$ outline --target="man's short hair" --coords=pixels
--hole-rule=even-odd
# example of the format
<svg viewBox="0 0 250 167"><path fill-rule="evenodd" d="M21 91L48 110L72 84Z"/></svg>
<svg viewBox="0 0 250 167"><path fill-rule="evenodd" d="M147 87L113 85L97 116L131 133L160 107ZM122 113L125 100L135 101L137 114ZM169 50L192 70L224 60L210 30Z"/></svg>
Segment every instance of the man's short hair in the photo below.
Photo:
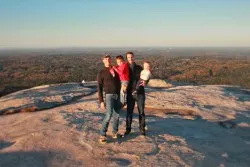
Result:
<svg viewBox="0 0 250 167"><path fill-rule="evenodd" d="M108 54L107 54L103 56L102 59L106 58L110 58L111 60L111 56Z"/></svg>
<svg viewBox="0 0 250 167"><path fill-rule="evenodd" d="M127 52L126 54L126 58L127 60L127 55L130 54L134 57L134 53L132 52Z"/></svg>
<svg viewBox="0 0 250 167"><path fill-rule="evenodd" d="M124 57L122 55L118 55L117 57L116 55L116 60L120 60L124 61Z"/></svg>
<svg viewBox="0 0 250 167"><path fill-rule="evenodd" d="M134 53L132 52L128 52L127 51L126 56L129 54L133 55L134 57Z"/></svg>

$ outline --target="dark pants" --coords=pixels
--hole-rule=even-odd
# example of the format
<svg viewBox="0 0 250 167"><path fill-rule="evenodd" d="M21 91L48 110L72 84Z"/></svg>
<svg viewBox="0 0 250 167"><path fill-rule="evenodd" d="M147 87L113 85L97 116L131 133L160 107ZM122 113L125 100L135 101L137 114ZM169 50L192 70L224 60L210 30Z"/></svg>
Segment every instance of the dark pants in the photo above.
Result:
<svg viewBox="0 0 250 167"><path fill-rule="evenodd" d="M145 115L144 111L145 105L145 94L138 94L137 97L137 106L139 114L139 128L141 133L145 133ZM131 131L132 120L133 118L133 113L135 105L135 100L131 93L128 92L127 97L127 108L126 125L126 131L129 132Z"/></svg>

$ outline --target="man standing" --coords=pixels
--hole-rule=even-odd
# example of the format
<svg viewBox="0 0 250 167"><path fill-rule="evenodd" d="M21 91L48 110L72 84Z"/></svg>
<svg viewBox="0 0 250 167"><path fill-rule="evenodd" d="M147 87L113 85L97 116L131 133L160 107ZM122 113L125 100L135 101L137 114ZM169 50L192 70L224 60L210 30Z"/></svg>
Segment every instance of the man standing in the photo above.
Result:
<svg viewBox="0 0 250 167"><path fill-rule="evenodd" d="M132 94L132 93L135 89L136 85L140 78L140 74L143 69L140 65L137 65L134 61L134 56L133 52L127 52L126 55L127 60L129 64L130 70L130 79L127 91L127 107L126 126L126 131L124 135L124 136L128 135L131 131L131 126L133 117L133 113L135 105L135 101L137 100L137 104L139 115L139 124L140 134L144 136L146 135L145 132L145 115L144 111L145 105L145 92L144 88L145 84L144 82L142 87L141 85L138 91L137 92L137 96L135 100L135 98Z"/></svg>
<svg viewBox="0 0 250 167"><path fill-rule="evenodd" d="M111 58L109 55L105 55L107 56L103 57L104 69L99 72L97 76L97 80L98 96L100 104L101 109L106 109L106 113L104 119L102 123L102 127L100 131L101 136L100 137L100 142L102 143L106 143L107 139L106 137L106 133L108 128L111 117L113 114L113 138L120 138L121 136L122 135L118 134L119 118L119 113L121 108L120 97L120 89L121 85L118 74L116 73L112 67L111 62ZM105 90L105 94L106 104L104 104L103 93Z"/></svg>

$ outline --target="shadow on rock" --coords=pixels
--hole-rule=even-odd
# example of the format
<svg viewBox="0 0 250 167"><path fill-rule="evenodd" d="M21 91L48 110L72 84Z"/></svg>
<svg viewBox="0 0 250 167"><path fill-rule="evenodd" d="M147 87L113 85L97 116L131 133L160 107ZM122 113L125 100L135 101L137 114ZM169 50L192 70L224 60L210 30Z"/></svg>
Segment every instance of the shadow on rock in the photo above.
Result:
<svg viewBox="0 0 250 167"><path fill-rule="evenodd" d="M60 152L44 151L30 151L28 152L21 151L17 152L10 152L0 153L0 166L7 167L43 167L58 166L62 167L67 166L83 166L82 162L77 160L71 159L68 157L70 156L65 153Z"/></svg>
<svg viewBox="0 0 250 167"><path fill-rule="evenodd" d="M21 151L19 152L14 152L0 153L0 166L7 167L31 166L34 167L43 167L50 166L48 162L52 159L50 155L50 152L37 152L33 151L27 152Z"/></svg>
<svg viewBox="0 0 250 167"><path fill-rule="evenodd" d="M9 147L14 144L15 144L15 142L11 142L0 140L0 149L3 149Z"/></svg>
<svg viewBox="0 0 250 167"><path fill-rule="evenodd" d="M234 96L238 99L236 100L243 102L250 101L250 90L241 88L239 87L231 87L227 86L229 87L224 86L223 88L224 90L224 95L227 96Z"/></svg>
<svg viewBox="0 0 250 167"><path fill-rule="evenodd" d="M235 128L236 127L236 123L231 120L226 120L228 121L219 121L218 124L222 127L228 129Z"/></svg>

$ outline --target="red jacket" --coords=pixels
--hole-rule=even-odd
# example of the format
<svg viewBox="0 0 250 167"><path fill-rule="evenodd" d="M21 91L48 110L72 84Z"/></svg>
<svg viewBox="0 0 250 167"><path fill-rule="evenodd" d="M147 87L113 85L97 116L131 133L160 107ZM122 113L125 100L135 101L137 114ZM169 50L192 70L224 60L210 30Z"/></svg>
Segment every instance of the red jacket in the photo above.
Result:
<svg viewBox="0 0 250 167"><path fill-rule="evenodd" d="M119 66L117 66L114 68L119 75L119 77L121 81L129 81L130 77L129 79L129 67L128 63L125 62L123 63Z"/></svg>

